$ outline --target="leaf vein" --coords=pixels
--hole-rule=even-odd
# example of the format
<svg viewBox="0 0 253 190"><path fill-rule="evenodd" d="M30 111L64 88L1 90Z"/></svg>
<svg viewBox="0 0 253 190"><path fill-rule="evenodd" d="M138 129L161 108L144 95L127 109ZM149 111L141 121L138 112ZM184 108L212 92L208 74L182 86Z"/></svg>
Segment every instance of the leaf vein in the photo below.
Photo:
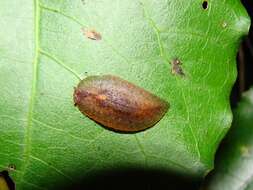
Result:
<svg viewBox="0 0 253 190"><path fill-rule="evenodd" d="M162 57L167 61L167 60L166 56L164 52L164 48L161 38L159 29L156 25L154 21L150 16L148 13L148 12L145 7L143 2L140 2L143 9L144 15L144 16L147 20L149 24L153 29L156 35L159 47L160 55Z"/></svg>
<svg viewBox="0 0 253 190"><path fill-rule="evenodd" d="M49 125L45 123L33 118L33 121L47 128L57 131L64 133L64 134L69 136L75 139L83 141L87 141L85 142L90 141L85 139L84 139L77 136L73 135L69 133L68 133L62 129L56 128Z"/></svg>
<svg viewBox="0 0 253 190"><path fill-rule="evenodd" d="M59 10L44 6L45 5L40 4L40 8L41 8L48 11L61 15L73 21L79 25L83 26L84 27L86 26L79 21L79 20L72 16L70 16L61 11L59 11Z"/></svg>
<svg viewBox="0 0 253 190"><path fill-rule="evenodd" d="M138 138L136 134L135 137L135 138L137 142L137 144L139 148L141 153L143 154L145 162L145 165L147 165L147 156L145 151L139 139Z"/></svg>
<svg viewBox="0 0 253 190"><path fill-rule="evenodd" d="M39 0L34 0L34 23L35 37L34 35L35 41L35 53L33 61L33 74L32 79L31 96L30 96L28 112L27 117L27 125L24 130L25 130L24 135L24 144L25 144L23 152L23 164L20 170L23 171L20 177L20 181L22 181L29 162L29 157L31 150L31 135L32 121L34 106L35 99L37 86L38 71L39 53L38 48L39 50L39 27L40 17Z"/></svg>
<svg viewBox="0 0 253 190"><path fill-rule="evenodd" d="M43 55L54 61L56 63L68 71L72 74L79 80L81 80L81 76L75 71L71 68L65 64L57 58L54 56L43 50L39 49L39 52Z"/></svg>
<svg viewBox="0 0 253 190"><path fill-rule="evenodd" d="M54 170L59 174L63 176L71 181L74 181L71 177L67 175L63 172L57 168L43 160L35 156L31 155L30 154L30 158L34 159L34 160L38 161L48 167Z"/></svg>
<svg viewBox="0 0 253 190"><path fill-rule="evenodd" d="M37 185L27 181L23 180L22 179L22 183L32 186L34 188L36 188L42 190L46 190L46 189Z"/></svg>

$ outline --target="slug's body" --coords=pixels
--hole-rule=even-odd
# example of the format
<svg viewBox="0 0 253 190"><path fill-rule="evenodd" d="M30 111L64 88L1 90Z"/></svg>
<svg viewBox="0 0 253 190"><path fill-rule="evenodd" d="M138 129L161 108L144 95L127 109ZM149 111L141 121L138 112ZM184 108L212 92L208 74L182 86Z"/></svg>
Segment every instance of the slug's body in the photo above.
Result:
<svg viewBox="0 0 253 190"><path fill-rule="evenodd" d="M169 106L168 103L158 97L143 89L118 77L107 75L102 76L91 76L86 78L80 82L74 92L74 100L75 104L83 114L99 123L103 124L105 126L118 131L129 132L134 132L143 130L152 126L160 120L166 112Z"/></svg>

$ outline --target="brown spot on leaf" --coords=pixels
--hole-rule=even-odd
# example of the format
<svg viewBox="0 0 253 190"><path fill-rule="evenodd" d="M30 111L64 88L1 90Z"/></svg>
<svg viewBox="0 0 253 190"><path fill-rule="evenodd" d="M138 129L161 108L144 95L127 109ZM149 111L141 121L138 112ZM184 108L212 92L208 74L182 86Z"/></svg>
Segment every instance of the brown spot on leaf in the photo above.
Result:
<svg viewBox="0 0 253 190"><path fill-rule="evenodd" d="M181 66L182 64L180 60L178 59L173 59L171 62L172 67L171 70L172 74L181 75L179 76L184 76L185 75Z"/></svg>
<svg viewBox="0 0 253 190"><path fill-rule="evenodd" d="M88 38L92 40L101 40L102 38L101 34L96 31L93 29L89 30L85 29L82 29L84 35Z"/></svg>
<svg viewBox="0 0 253 190"><path fill-rule="evenodd" d="M80 82L74 92L73 98L75 104L83 114L103 125L116 131L129 132L135 132L143 130L153 126L162 118L169 108L169 104L157 96L127 81L115 76L107 75L100 76L89 76Z"/></svg>

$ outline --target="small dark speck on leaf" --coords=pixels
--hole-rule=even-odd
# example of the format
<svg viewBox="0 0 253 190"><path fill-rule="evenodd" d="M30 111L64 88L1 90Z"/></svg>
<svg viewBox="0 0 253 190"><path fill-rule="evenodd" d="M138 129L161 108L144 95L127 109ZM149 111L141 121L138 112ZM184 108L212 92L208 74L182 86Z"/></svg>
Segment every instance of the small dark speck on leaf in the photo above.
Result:
<svg viewBox="0 0 253 190"><path fill-rule="evenodd" d="M182 69L181 64L182 64L180 60L178 59L173 59L171 62L172 67L171 70L172 74L176 74L182 76L184 76L185 75Z"/></svg>
<svg viewBox="0 0 253 190"><path fill-rule="evenodd" d="M95 29L88 30L86 29L82 29L83 34L88 38L92 40L101 40L102 38L101 34L94 30Z"/></svg>

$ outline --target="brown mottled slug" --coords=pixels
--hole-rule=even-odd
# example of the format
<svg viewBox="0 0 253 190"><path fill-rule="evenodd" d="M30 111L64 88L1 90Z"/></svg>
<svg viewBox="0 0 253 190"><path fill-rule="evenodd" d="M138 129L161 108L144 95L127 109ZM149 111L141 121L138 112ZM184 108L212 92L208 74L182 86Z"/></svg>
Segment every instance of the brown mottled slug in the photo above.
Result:
<svg viewBox="0 0 253 190"><path fill-rule="evenodd" d="M75 106L77 106L82 113L95 121L107 127L117 131L128 132L135 132L143 130L153 126L162 118L169 108L169 104L167 102L145 90L127 81L115 76L109 75L102 75L100 76L90 76L82 80L74 90L74 100Z"/></svg>

